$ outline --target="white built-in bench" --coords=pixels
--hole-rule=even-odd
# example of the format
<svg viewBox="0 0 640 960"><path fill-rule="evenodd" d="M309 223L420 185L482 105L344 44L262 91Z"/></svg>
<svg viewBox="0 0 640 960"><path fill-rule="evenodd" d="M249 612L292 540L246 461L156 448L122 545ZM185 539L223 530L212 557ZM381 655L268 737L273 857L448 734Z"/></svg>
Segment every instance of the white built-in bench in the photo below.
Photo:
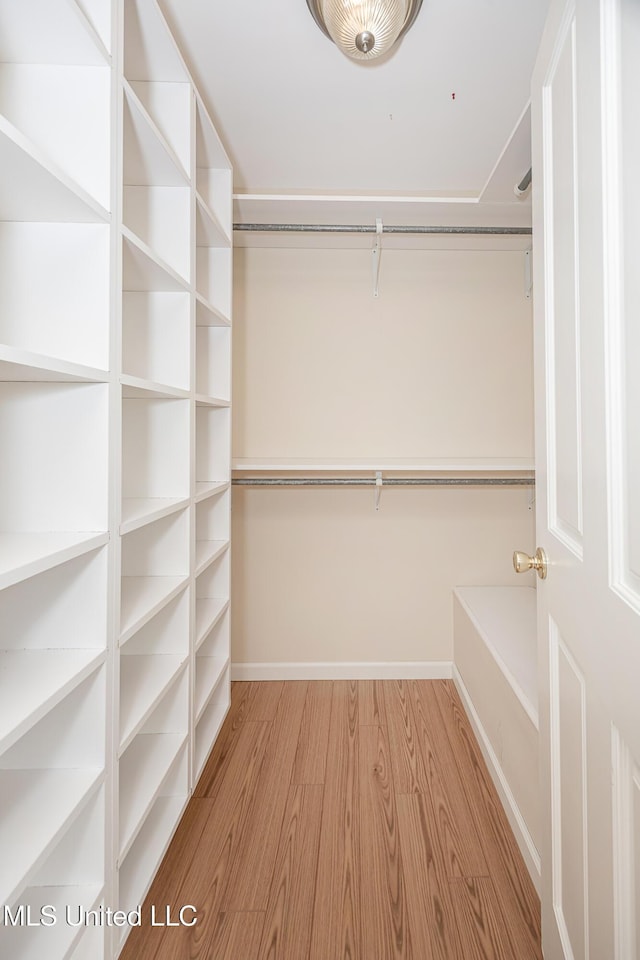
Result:
<svg viewBox="0 0 640 960"><path fill-rule="evenodd" d="M454 678L533 880L538 888L540 876L539 841L538 709L537 702L536 594L533 587L475 587L457 587L454 591Z"/></svg>

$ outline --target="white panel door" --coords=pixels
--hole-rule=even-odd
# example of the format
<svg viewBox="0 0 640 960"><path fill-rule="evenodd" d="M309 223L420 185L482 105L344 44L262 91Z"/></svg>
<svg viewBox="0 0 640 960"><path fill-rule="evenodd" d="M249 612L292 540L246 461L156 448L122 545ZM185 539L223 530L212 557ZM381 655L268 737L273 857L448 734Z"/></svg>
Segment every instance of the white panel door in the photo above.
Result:
<svg viewBox="0 0 640 960"><path fill-rule="evenodd" d="M640 220L640 7L639 0L553 0L533 81L536 420L537 536L549 562L547 579L538 581L540 704L544 835L542 846L543 949L546 960L640 960L640 494L640 266L637 255Z"/></svg>

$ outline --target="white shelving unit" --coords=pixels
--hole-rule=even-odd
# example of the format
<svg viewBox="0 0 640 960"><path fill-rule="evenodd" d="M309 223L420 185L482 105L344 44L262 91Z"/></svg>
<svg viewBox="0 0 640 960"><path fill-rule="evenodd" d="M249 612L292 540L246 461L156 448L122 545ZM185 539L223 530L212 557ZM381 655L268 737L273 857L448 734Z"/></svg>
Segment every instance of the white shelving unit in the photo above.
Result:
<svg viewBox="0 0 640 960"><path fill-rule="evenodd" d="M0 0L0 446L7 469L0 471L0 872L0 898L11 910L53 904L61 916L104 907L129 910L142 902L202 768L230 702L229 646L232 168L156 0ZM127 930L58 922L55 927L0 926L0 955L17 960L115 960Z"/></svg>

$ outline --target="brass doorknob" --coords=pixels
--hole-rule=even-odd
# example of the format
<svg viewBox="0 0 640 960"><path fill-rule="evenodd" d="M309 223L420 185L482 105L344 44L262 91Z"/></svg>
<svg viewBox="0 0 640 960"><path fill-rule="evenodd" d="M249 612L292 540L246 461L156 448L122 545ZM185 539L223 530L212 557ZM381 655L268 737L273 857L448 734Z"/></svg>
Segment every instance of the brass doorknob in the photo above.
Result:
<svg viewBox="0 0 640 960"><path fill-rule="evenodd" d="M513 565L516 573L522 573L532 569L535 569L540 579L544 579L547 577L548 563L546 555L543 549L538 547L534 556L532 557L525 553L520 551L515 551L513 555Z"/></svg>

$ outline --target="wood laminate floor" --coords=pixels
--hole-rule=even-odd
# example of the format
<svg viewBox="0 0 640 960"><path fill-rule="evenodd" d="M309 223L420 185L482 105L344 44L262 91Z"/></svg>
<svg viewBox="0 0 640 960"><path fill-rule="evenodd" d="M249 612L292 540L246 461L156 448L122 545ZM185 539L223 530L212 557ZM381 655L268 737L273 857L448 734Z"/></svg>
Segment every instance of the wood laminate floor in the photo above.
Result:
<svg viewBox="0 0 640 960"><path fill-rule="evenodd" d="M539 903L452 681L300 681L233 684L231 708L209 761L148 896L143 914L192 903L199 911L194 927L133 928L120 960L492 960L541 960Z"/></svg>

